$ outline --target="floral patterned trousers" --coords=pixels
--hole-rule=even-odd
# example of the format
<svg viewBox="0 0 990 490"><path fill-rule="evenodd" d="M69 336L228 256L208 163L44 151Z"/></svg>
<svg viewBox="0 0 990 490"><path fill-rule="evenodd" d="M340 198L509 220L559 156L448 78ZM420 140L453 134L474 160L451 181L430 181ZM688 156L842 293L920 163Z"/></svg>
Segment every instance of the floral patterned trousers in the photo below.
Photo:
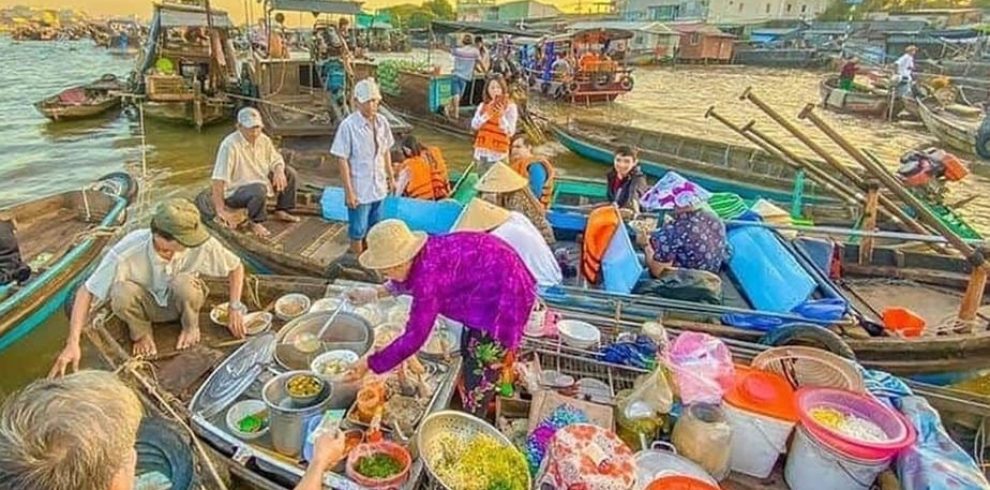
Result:
<svg viewBox="0 0 990 490"><path fill-rule="evenodd" d="M501 343L479 330L465 327L461 337L462 375L463 388L461 392L463 406L466 411L483 419L495 394L508 351Z"/></svg>

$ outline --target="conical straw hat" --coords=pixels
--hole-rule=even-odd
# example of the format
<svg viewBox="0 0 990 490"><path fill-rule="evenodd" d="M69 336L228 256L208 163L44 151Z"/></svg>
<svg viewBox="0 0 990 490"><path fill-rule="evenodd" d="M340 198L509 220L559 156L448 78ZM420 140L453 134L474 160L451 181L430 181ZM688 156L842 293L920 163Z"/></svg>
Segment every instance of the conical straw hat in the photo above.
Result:
<svg viewBox="0 0 990 490"><path fill-rule="evenodd" d="M505 223L510 217L510 211L475 197L464 210L459 217L454 227L453 231L478 231L487 232Z"/></svg>
<svg viewBox="0 0 990 490"><path fill-rule="evenodd" d="M413 232L404 222L394 219L388 219L380 222L371 228L366 239L368 247L358 258L360 265L368 269L377 270L390 268L412 261L427 241L427 234L419 231Z"/></svg>
<svg viewBox="0 0 990 490"><path fill-rule="evenodd" d="M528 185L527 179L516 172L502 162L498 162L491 167L481 178L476 185L476 190L485 193L505 193L517 191L524 188Z"/></svg>

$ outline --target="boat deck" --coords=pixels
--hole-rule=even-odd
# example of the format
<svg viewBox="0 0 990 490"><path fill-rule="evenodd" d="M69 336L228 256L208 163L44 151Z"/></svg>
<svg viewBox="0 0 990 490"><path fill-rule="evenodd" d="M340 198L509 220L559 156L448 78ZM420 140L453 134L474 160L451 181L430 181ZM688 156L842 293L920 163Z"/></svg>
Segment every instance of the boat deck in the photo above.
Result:
<svg viewBox="0 0 990 490"><path fill-rule="evenodd" d="M22 255L24 261L35 266L50 262L65 254L75 243L74 237L84 232L93 225L85 221L77 209L59 208L37 216L31 221L18 223L17 230L18 240Z"/></svg>

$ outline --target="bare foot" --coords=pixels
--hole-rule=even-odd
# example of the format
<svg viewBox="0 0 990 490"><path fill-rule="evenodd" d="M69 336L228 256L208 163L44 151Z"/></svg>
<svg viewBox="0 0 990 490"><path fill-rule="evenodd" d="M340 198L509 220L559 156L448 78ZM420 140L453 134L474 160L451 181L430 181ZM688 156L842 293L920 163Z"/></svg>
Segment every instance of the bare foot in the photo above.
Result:
<svg viewBox="0 0 990 490"><path fill-rule="evenodd" d="M274 217L279 220L286 222L299 222L300 218L289 213L289 212L282 210L276 210L274 213Z"/></svg>
<svg viewBox="0 0 990 490"><path fill-rule="evenodd" d="M201 337L199 328L186 328L181 332L176 345L176 350L183 350L199 343Z"/></svg>
<svg viewBox="0 0 990 490"><path fill-rule="evenodd" d="M135 357L145 357L157 355L157 348L152 335L149 334L142 337L133 343L132 354Z"/></svg>
<svg viewBox="0 0 990 490"><path fill-rule="evenodd" d="M258 223L251 223L251 230L254 234L260 238L269 238L272 234L262 224Z"/></svg>

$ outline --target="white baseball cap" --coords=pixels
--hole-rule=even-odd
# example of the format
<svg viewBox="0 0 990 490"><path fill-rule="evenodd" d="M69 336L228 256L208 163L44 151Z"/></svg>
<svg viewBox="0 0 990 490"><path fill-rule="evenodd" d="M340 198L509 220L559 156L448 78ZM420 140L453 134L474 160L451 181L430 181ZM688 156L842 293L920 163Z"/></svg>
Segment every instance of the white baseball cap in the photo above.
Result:
<svg viewBox="0 0 990 490"><path fill-rule="evenodd" d="M240 126L247 128L264 127L261 114L256 108L247 107L240 110L237 117L237 121Z"/></svg>
<svg viewBox="0 0 990 490"><path fill-rule="evenodd" d="M382 98L378 85L373 78L369 77L361 80L355 85L354 91L354 95L358 103L365 103L371 100L381 100Z"/></svg>

